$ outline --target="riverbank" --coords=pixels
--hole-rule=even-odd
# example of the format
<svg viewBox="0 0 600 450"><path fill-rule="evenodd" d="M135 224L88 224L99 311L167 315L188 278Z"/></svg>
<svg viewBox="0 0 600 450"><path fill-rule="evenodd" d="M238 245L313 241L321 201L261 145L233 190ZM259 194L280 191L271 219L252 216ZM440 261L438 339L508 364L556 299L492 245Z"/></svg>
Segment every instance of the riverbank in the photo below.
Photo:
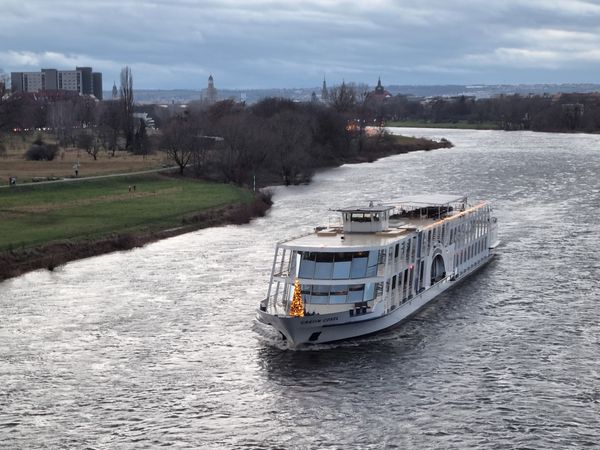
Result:
<svg viewBox="0 0 600 450"><path fill-rule="evenodd" d="M492 122L471 123L466 121L448 122L441 122L419 121L408 120L406 121L392 121L386 122L385 126L388 127L411 128L433 128L456 129L492 130L498 130L502 129L496 123Z"/></svg>
<svg viewBox="0 0 600 450"><path fill-rule="evenodd" d="M367 140L367 145L365 150L343 159L343 164L353 163L372 162L380 158L417 151L428 151L436 149L449 148L453 147L452 143L443 137L438 141L425 138L388 134L381 137L370 137L371 142Z"/></svg>
<svg viewBox="0 0 600 450"><path fill-rule="evenodd" d="M230 185L152 174L143 176L113 178L43 186L30 185L1 190L0 197L0 280L16 276L25 272L41 268L52 269L69 261L114 251L128 249L171 236L215 225L246 223L254 217L264 215L271 203L269 196L262 194L256 196L248 190Z"/></svg>
<svg viewBox="0 0 600 450"><path fill-rule="evenodd" d="M431 139L386 133L378 136L375 128L369 130L369 135L364 138L362 149L332 158L313 161L309 171L299 173L291 184L310 183L314 173L348 164L356 164L370 162L386 157L418 151L428 151L453 147L452 143L443 137L438 141ZM265 187L285 184L279 175L259 170L256 177L256 186Z"/></svg>

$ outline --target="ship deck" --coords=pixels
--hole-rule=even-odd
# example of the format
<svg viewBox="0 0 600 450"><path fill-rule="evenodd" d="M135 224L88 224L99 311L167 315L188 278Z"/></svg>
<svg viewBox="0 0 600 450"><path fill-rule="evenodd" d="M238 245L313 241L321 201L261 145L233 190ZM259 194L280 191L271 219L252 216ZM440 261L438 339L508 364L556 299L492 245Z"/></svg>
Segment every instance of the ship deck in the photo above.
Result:
<svg viewBox="0 0 600 450"><path fill-rule="evenodd" d="M392 218L390 221L390 226L387 230L373 233L344 233L341 226L333 226L319 230L313 233L286 241L280 244L282 248L300 248L307 250L319 251L320 249L327 248L362 250L374 247L382 247L392 243L417 231L424 229L441 220L440 218L416 217L402 217L397 219ZM445 214L445 219L460 215L462 212L455 211Z"/></svg>
<svg viewBox="0 0 600 450"><path fill-rule="evenodd" d="M304 236L290 240L281 244L282 247L318 251L324 248L331 248L361 250L376 247L381 247L392 243L410 235L419 229L436 222L431 219L404 219L399 221L394 221L390 228L384 231L373 233L344 233L341 227L336 227L326 228Z"/></svg>

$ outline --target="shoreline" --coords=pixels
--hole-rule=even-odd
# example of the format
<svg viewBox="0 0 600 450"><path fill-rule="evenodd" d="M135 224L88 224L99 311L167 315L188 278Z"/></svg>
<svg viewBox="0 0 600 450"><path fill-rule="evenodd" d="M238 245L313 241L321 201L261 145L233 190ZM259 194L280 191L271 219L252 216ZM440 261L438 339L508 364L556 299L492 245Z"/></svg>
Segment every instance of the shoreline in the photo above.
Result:
<svg viewBox="0 0 600 450"><path fill-rule="evenodd" d="M482 124L463 122L429 122L407 121L390 121L385 123L385 127L398 128L413 128L436 129L453 129L476 130L487 130L504 131L497 124L489 123L480 123Z"/></svg>
<svg viewBox="0 0 600 450"><path fill-rule="evenodd" d="M268 194L259 193L251 203L235 203L220 207L208 209L187 217L182 222L182 226L163 230L152 231L137 233L120 233L97 239L67 241L61 241L21 250L4 251L0 253L0 282L35 270L44 269L51 271L58 267L73 261L118 251L128 250L167 238L206 228L231 224L236 225L245 224L258 217L263 217L271 206L272 202Z"/></svg>
<svg viewBox="0 0 600 450"><path fill-rule="evenodd" d="M41 269L53 270L72 261L114 252L133 249L163 239L210 227L229 225L239 225L248 223L255 218L263 217L273 204L270 194L259 191L251 203L234 203L224 206L205 210L183 218L181 226L164 230L130 233L117 233L101 238L85 240L67 240L49 243L25 249L0 251L0 282L33 271ZM325 170L347 164L355 164L375 161L382 158L417 151L428 151L436 149L453 147L451 143L444 139L440 141L418 138L411 138L406 142L397 141L387 145L383 145L375 151L354 155L330 165L315 168L319 170ZM278 185L271 182L268 186Z"/></svg>

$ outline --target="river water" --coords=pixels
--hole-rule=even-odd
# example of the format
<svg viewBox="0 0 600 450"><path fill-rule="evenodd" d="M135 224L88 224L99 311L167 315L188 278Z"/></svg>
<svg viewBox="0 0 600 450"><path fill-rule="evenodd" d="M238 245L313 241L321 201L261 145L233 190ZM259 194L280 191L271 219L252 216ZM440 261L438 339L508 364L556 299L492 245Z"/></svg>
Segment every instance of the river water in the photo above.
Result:
<svg viewBox="0 0 600 450"><path fill-rule="evenodd" d="M202 230L134 249L71 263L53 272L39 271L0 283L0 448L142 448L164 446L187 448L576 448L600 446L600 233L600 136L517 132L403 129L404 134L451 139L455 148L393 156L370 164L348 165L318 174L311 185L274 189L275 204L268 216L247 225ZM501 246L498 258L478 274L444 295L409 322L377 336L299 351L286 350L275 333L254 324L254 308L265 294L275 242L301 233L329 220L328 208L368 199L390 200L403 194L447 191L492 200L500 225Z"/></svg>

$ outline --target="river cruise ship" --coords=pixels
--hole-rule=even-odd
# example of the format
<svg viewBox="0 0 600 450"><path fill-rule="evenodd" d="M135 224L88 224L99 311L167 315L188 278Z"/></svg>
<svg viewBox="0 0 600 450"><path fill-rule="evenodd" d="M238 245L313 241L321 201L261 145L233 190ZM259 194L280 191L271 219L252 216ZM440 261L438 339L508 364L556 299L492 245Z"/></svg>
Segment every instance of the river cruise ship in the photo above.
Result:
<svg viewBox="0 0 600 450"><path fill-rule="evenodd" d="M341 224L316 228L312 234L277 243L267 296L260 304L257 313L258 320L277 329L291 347L342 340L374 333L392 326L408 318L439 295L473 273L491 259L498 244L496 218L491 216L491 206L485 201L470 204L466 196L442 194L410 196L390 203L370 203L365 206L349 207L333 210L341 214Z"/></svg>

